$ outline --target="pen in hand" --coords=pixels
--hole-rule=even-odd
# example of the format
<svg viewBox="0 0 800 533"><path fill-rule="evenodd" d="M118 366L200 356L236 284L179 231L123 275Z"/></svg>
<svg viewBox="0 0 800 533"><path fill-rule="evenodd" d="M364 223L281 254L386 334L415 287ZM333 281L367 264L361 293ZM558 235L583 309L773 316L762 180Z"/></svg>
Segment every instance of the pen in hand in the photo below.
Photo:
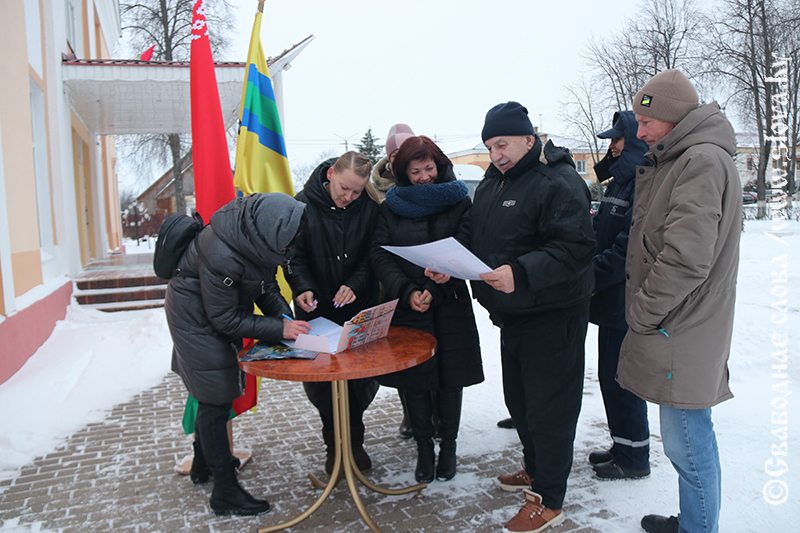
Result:
<svg viewBox="0 0 800 533"><path fill-rule="evenodd" d="M281 317L289 321L294 321L294 319L290 316L289 315L284 313L284 314L281 315ZM312 335L317 335L315 334L314 334L312 329L309 326L307 333L305 334Z"/></svg>

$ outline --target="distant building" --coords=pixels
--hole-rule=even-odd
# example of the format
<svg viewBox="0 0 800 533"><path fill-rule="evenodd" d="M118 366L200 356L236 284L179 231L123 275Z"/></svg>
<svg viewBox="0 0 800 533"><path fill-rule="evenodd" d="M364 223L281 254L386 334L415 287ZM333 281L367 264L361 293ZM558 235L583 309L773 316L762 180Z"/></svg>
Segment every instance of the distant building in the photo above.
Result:
<svg viewBox="0 0 800 533"><path fill-rule="evenodd" d="M470 198L474 199L474 192L483 177L485 170L480 166L473 164L454 164L454 172L459 180L463 181L467 186Z"/></svg>
<svg viewBox="0 0 800 533"><path fill-rule="evenodd" d="M176 201L174 191L174 178L173 171L171 167L142 192L138 195L137 200L151 216L161 218L166 214L176 212ZM191 149L182 160L182 170L181 175L187 211L191 213L195 210L194 177Z"/></svg>
<svg viewBox="0 0 800 533"><path fill-rule="evenodd" d="M757 133L752 132L736 132L737 149L735 160L740 177L742 185L754 184L756 179L758 162L760 153ZM542 133L535 129L544 143L550 140L557 146L562 146L569 149L575 163L576 169L583 179L590 185L597 182L591 150L579 147L586 144L575 139ZM480 141L473 146L466 149L451 152L447 155L455 165L472 165L480 168L485 172L490 163L488 151ZM770 163L772 169L778 169L778 161L773 159ZM605 156L606 144L597 158L598 160ZM800 168L800 150L798 150L796 168ZM470 179L476 179L472 173ZM471 187L471 195L475 188Z"/></svg>
<svg viewBox="0 0 800 533"><path fill-rule="evenodd" d="M583 148L572 148L581 144L574 139L552 136L546 133L539 133L538 128L534 126L534 129L544 143L551 139L555 145L564 147L569 149L575 163L576 169L583 179L589 184L595 183L597 180L594 170L594 164L591 151ZM470 148L449 153L448 156L455 165L473 165L479 167L485 171L491 163L488 152L483 143L479 143Z"/></svg>

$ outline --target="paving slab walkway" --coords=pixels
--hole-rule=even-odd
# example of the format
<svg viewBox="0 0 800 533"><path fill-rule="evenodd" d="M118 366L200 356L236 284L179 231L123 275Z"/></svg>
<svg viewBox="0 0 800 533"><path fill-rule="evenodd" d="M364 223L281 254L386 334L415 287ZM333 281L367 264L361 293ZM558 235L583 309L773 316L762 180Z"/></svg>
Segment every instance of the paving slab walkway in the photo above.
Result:
<svg viewBox="0 0 800 533"><path fill-rule="evenodd" d="M208 505L211 484L196 486L174 472L174 465L191 451L191 441L179 428L186 392L178 377L171 373L157 386L143 392L129 402L115 407L101 423L91 424L69 438L62 447L24 467L18 477L0 482L0 525L16 524L42 530L72 532L101 531L130 532L247 532L291 518L313 502L318 494L308 482L307 473L312 470L321 476L324 457L317 413L307 400L299 384L269 380L263 382L258 412L240 416L235 423L236 444L253 452L253 460L240 474L241 483L250 491L269 500L274 509L258 517L214 517ZM372 516L385 532L497 531L521 506L521 495L501 491L492 480L498 473L513 471L519 467L519 450L513 445L482 456L459 455L459 473L452 482L434 482L420 497L404 496L387 497L364 490L361 494ZM368 478L386 486L412 483L416 456L413 441L401 440L396 432L401 410L395 393L380 393L365 415L366 445L375 465ZM315 515L289 531L366 531L342 482ZM586 526L607 520L613 522L614 514L603 510L600 498L569 503L564 507L569 519L553 532L589 533L599 530ZM580 489L581 494L596 492L588 464L578 458L587 451L577 450L569 490Z"/></svg>

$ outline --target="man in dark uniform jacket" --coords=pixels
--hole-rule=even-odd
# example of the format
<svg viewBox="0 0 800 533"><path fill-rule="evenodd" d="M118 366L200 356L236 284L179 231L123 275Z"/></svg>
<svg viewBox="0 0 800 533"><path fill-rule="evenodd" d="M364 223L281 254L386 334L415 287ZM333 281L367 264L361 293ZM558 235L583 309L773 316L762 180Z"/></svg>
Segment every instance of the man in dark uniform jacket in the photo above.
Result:
<svg viewBox="0 0 800 533"><path fill-rule="evenodd" d="M597 243L597 251L594 258L595 288L590 307L590 321L598 326L598 376L610 433L613 443L611 449L594 451L588 457L599 479L621 479L646 477L650 474L649 457L649 431L646 402L631 392L624 389L616 382L616 377L620 348L628 328L625 319L625 264L633 205L636 166L645 164L644 154L649 150L647 144L635 136L638 128L633 111L621 111L614 114L611 128L598 134L598 138L611 139L607 155L595 166L596 178L607 186L599 210L593 221Z"/></svg>
<svg viewBox="0 0 800 533"><path fill-rule="evenodd" d="M473 294L489 312L494 324L501 328L501 350L505 401L523 446L524 470L498 477L504 490L524 490L525 502L520 512L504 526L510 531L539 531L565 521L562 507L572 462L573 444L582 396L584 361L584 346L593 281L591 266L595 245L590 216L589 189L577 173L568 150L541 141L534 132L525 107L514 101L496 105L487 114L482 136L492 162L476 192L472 216L471 250L495 271L481 276L483 281L473 283Z"/></svg>

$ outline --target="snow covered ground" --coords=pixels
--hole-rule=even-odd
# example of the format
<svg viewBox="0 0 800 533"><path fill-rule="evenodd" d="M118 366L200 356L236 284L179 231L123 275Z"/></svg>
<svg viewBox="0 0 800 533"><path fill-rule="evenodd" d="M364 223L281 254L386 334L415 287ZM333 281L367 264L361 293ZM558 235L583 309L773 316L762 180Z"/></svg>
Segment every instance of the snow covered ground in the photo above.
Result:
<svg viewBox="0 0 800 533"><path fill-rule="evenodd" d="M138 240L126 238L123 242L126 254L131 254L152 253L155 249L156 237L145 236Z"/></svg>
<svg viewBox="0 0 800 533"><path fill-rule="evenodd" d="M800 361L798 355L800 328L800 222L748 221L742 244L736 318L730 366L734 399L713 409L723 468L723 507L721 531L795 531L800 517L800 430L796 429L800 412ZM160 382L169 369L170 339L161 309L107 314L72 306L50 338L17 374L0 387L0 480L14 477L22 466L55 449L57 445L86 424L102 420L111 407ZM589 489L568 490L567 499L574 501L589 497L602 499L606 507L621 516L616 531L637 531L641 514L677 512L677 479L660 445L657 406L650 406L653 473L648 479L631 482L598 482ZM516 444L515 432L499 432L492 428L498 419L507 416L502 402L498 331L492 327L485 312L476 306L483 348L486 383L466 389L459 453L479 455ZM586 459L582 452L608 444L601 398L596 380L596 328L590 326L587 338L587 388L576 441L576 463ZM457 476L452 484L439 484L441 491L474 490L477 481L468 476ZM125 379L108 378L125 375Z"/></svg>

